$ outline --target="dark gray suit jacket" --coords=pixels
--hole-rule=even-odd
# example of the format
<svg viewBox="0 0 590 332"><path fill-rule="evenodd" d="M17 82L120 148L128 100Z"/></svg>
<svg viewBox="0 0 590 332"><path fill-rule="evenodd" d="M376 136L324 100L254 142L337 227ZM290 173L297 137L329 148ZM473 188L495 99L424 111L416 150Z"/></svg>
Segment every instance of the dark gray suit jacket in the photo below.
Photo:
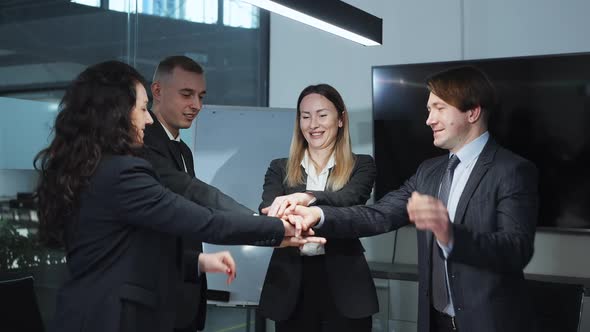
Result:
<svg viewBox="0 0 590 332"><path fill-rule="evenodd" d="M182 160L175 151L176 148L153 113L151 113L154 123L146 128L144 140L145 148L143 157L151 163L159 176L163 185L178 194L182 195L186 198L203 206L222 211L241 213L252 215L254 212L242 205L223 193L218 189L203 182L195 177L193 156L188 146L181 140L180 147L186 164L187 172L185 172ZM204 328L206 315L206 294L207 288L206 275L197 276L198 254L203 251L201 243L182 241L177 245L183 248L183 276L178 285L178 303L176 328L195 330Z"/></svg>
<svg viewBox="0 0 590 332"><path fill-rule="evenodd" d="M378 311L378 304L375 287L364 255L364 249L359 239L343 239L329 238L325 248L325 260L327 275L317 278L327 278L334 301L343 316L351 318L361 318L370 316ZM280 248L273 251L260 299L259 309L262 315L276 321L286 320L290 317L296 306L299 297L302 280L302 261L298 248ZM365 203L370 196L376 174L376 168L372 157L367 155L357 155L356 162L349 181L341 190L333 192L327 191L312 191L317 200L314 204L326 204L332 206L350 206ZM272 161L265 176L263 199L260 208L270 206L277 196L300 192L306 192L306 184L294 187L289 187L284 183L287 159L277 159Z"/></svg>
<svg viewBox="0 0 590 332"><path fill-rule="evenodd" d="M447 261L450 283L458 326L461 331L496 332L529 331L533 329L531 305L524 283L523 270L533 255L534 236L538 213L537 170L532 163L499 146L490 138L479 157L458 203L453 225L454 247ZM408 224L406 204L413 191L436 196L448 158L447 155L422 162L415 174L400 189L390 192L374 205L345 208L322 207L326 218L323 226L317 230L318 236L345 237L368 236L388 232ZM430 328L431 247L434 238L431 232L418 231L419 301L418 331L429 332Z"/></svg>
<svg viewBox="0 0 590 332"><path fill-rule="evenodd" d="M232 244L278 245L283 238L284 228L277 219L263 216L258 217L214 211L193 203L163 187L157 179L157 175L149 163L143 159L129 156L108 156L103 158L90 180L89 186L82 191L78 208L70 219L64 221L66 226L67 262L70 278L58 293L56 317L51 330L57 332L81 331L172 332L176 318L176 287L182 275L176 238L183 235L196 242L206 241L211 243Z"/></svg>

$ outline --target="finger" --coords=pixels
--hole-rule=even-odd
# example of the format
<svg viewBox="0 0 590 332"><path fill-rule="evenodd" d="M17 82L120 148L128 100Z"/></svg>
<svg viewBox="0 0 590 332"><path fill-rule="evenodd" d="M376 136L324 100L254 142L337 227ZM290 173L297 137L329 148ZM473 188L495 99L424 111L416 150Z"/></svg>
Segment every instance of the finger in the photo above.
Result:
<svg viewBox="0 0 590 332"><path fill-rule="evenodd" d="M261 213L267 215L268 215L269 209L270 211L270 206L268 207L264 207L266 208L261 209Z"/></svg>
<svg viewBox="0 0 590 332"><path fill-rule="evenodd" d="M286 198L285 200L283 200L279 206L277 213L278 216L282 216L285 210L289 204L289 202Z"/></svg>
<svg viewBox="0 0 590 332"><path fill-rule="evenodd" d="M229 252L225 252L224 259L224 261L228 269L227 273L235 273L236 269L236 265L234 260L230 253Z"/></svg>
<svg viewBox="0 0 590 332"><path fill-rule="evenodd" d="M302 225L302 218L297 218L296 222L295 223L295 237L301 237Z"/></svg>
<svg viewBox="0 0 590 332"><path fill-rule="evenodd" d="M315 243L324 244L328 241L326 239L322 237L321 237L310 236L302 238L304 239L309 243Z"/></svg>
<svg viewBox="0 0 590 332"><path fill-rule="evenodd" d="M277 214L278 209L282 201L282 199L281 197L276 197L271 205L268 216L276 216Z"/></svg>

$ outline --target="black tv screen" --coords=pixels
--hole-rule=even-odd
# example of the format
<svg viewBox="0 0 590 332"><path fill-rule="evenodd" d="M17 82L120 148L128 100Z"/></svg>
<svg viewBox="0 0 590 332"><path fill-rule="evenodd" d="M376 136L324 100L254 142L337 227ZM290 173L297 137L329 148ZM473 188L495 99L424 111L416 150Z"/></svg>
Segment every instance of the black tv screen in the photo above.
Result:
<svg viewBox="0 0 590 332"><path fill-rule="evenodd" d="M448 152L434 147L431 129L426 125L428 92L425 83L427 77L437 72L460 65L472 65L484 71L493 83L497 91L499 104L490 117L489 133L503 146L535 163L539 171L539 192L540 206L538 226L578 229L590 229L590 53L579 54L526 57L383 66L373 67L372 75L373 89L374 152L378 172L376 182L376 199L380 198L388 192L397 188L416 171L419 164L426 159Z"/></svg>

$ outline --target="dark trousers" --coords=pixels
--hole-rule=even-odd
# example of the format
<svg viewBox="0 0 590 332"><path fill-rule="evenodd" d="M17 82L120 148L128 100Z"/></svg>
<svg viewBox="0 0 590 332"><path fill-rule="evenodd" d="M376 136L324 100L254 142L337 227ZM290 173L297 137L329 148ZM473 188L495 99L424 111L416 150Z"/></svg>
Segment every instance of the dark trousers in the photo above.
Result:
<svg viewBox="0 0 590 332"><path fill-rule="evenodd" d="M302 283L298 301L293 314L288 320L282 321L276 321L275 326L277 332L370 332L372 327L372 320L371 316L358 319L347 318L341 315L334 301L326 278L325 257L322 255L318 256L303 256Z"/></svg>
<svg viewBox="0 0 590 332"><path fill-rule="evenodd" d="M444 313L438 311L432 307L431 308L430 331L433 332L455 332L459 331L458 327L454 318Z"/></svg>

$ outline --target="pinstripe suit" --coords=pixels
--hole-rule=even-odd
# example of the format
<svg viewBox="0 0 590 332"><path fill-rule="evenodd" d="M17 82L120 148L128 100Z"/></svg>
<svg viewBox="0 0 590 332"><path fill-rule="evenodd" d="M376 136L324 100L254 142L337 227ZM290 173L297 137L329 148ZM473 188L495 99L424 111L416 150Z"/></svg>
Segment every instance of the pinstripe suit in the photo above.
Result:
<svg viewBox="0 0 590 332"><path fill-rule="evenodd" d="M532 316L531 305L525 290L523 269L532 257L538 205L537 188L537 170L533 164L503 148L491 138L482 151L461 195L452 225L454 237L454 247L447 261L449 279L459 330L464 331L509 331L532 331ZM406 204L413 191L436 196L448 159L447 155L425 161L419 167L416 173L397 190L390 192L374 205L343 208L321 207L325 215L325 222L317 231L317 235L333 237L369 236L391 231L408 224ZM418 231L419 299L418 331L430 332L431 282L431 248L434 236L430 232Z"/></svg>

